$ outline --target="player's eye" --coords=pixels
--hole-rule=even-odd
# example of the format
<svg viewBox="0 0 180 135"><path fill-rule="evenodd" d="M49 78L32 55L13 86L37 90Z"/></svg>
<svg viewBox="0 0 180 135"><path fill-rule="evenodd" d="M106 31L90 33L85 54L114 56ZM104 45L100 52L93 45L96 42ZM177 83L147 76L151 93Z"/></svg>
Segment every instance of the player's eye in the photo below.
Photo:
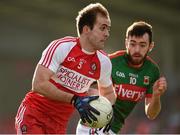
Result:
<svg viewBox="0 0 180 135"><path fill-rule="evenodd" d="M104 30L110 31L110 27L104 25L100 27L101 32L102 31L106 31Z"/></svg>
<svg viewBox="0 0 180 135"><path fill-rule="evenodd" d="M130 42L129 45L133 47L135 47L136 44L132 42Z"/></svg>
<svg viewBox="0 0 180 135"><path fill-rule="evenodd" d="M146 47L146 44L140 44L141 49L142 48Z"/></svg>
<svg viewBox="0 0 180 135"><path fill-rule="evenodd" d="M105 26L101 26L100 29L102 31L103 31L107 28Z"/></svg>
<svg viewBox="0 0 180 135"><path fill-rule="evenodd" d="M110 33L110 27L108 25L107 29Z"/></svg>

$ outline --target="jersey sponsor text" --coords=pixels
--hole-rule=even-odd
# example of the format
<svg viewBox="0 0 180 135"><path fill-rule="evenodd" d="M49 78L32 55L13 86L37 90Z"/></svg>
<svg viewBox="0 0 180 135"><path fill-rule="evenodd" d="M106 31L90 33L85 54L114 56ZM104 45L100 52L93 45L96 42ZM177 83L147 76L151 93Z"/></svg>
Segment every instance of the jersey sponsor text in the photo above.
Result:
<svg viewBox="0 0 180 135"><path fill-rule="evenodd" d="M61 66L58 70L57 76L59 79L59 83L65 87L77 92L78 92L82 91L85 87L89 86L93 80L92 80L89 78L78 73L63 66Z"/></svg>
<svg viewBox="0 0 180 135"><path fill-rule="evenodd" d="M118 85L113 85L115 86L115 90L117 94L118 98L125 100L135 101L136 102L140 100L144 97L146 89L146 88L139 87L134 85L126 84L122 84Z"/></svg>

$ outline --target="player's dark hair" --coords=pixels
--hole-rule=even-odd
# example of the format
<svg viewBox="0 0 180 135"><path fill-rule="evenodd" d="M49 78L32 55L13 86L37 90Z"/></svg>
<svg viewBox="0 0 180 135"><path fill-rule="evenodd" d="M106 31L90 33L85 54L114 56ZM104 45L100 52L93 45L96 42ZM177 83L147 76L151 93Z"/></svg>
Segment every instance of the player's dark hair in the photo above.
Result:
<svg viewBox="0 0 180 135"><path fill-rule="evenodd" d="M151 44L152 40L152 26L149 24L143 21L137 21L139 22L135 22L130 26L129 26L126 32L126 38L128 38L130 36L135 36L139 37L144 35L146 32L149 36L149 41Z"/></svg>
<svg viewBox="0 0 180 135"><path fill-rule="evenodd" d="M97 15L100 14L105 17L108 18L109 18L109 14L107 10L103 5L99 3L94 3L96 4L90 4L81 10L76 18L76 25L78 34L79 36L82 32L83 28L85 25L89 26L92 31L94 25L95 24Z"/></svg>

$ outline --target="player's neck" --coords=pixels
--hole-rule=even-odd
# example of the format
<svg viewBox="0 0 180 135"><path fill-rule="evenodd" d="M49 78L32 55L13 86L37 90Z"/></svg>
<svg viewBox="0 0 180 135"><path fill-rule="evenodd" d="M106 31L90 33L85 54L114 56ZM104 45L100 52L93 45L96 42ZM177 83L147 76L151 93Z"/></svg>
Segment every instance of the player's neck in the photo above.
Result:
<svg viewBox="0 0 180 135"><path fill-rule="evenodd" d="M133 64L132 63L128 61L128 65L131 67L135 68L139 68L144 64L142 63L137 65Z"/></svg>
<svg viewBox="0 0 180 135"><path fill-rule="evenodd" d="M84 39L86 38L80 37L79 42L80 42L80 46L81 46L83 52L87 54L94 54L95 52L95 51L91 49L91 45L88 41L87 43L88 40Z"/></svg>

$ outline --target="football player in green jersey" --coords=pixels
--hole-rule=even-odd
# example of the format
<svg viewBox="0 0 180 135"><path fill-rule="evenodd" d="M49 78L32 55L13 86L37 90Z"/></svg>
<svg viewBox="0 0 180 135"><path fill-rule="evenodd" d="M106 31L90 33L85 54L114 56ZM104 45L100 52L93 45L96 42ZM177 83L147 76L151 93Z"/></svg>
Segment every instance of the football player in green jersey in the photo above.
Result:
<svg viewBox="0 0 180 135"><path fill-rule="evenodd" d="M112 77L113 83L117 96L117 98L113 108L114 113L114 117L112 121L105 127L101 129L92 129L88 128L81 122L78 124L76 132L77 134L86 133L97 133L101 134L105 133L114 134L120 133L120 131L126 119L132 111L135 106L141 99L145 98L145 112L148 118L152 120L156 118L159 113L161 109L161 103L160 99L163 94L167 88L167 83L165 77L160 76L159 68L155 62L147 55L152 50L154 46L154 42L152 40L152 26L146 22L141 21L135 22L130 26L128 28L126 32L126 36L125 43L126 50L121 50L109 55L112 63ZM91 93L95 94L96 90Z"/></svg>

